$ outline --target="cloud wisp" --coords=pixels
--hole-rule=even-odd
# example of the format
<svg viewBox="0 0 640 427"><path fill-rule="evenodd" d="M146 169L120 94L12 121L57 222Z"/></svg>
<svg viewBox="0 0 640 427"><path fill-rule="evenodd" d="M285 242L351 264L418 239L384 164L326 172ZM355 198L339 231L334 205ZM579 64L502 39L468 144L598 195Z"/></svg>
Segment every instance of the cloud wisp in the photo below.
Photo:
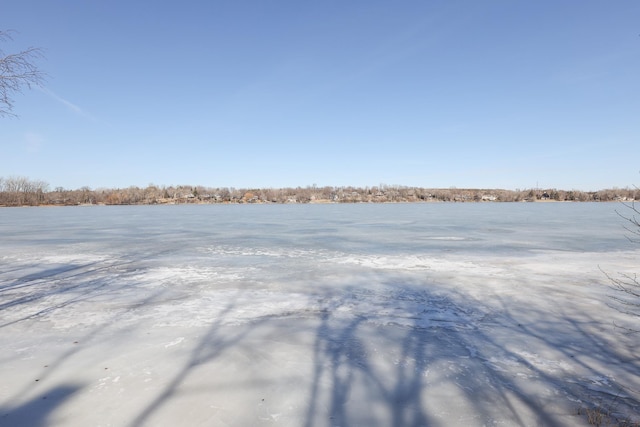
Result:
<svg viewBox="0 0 640 427"><path fill-rule="evenodd" d="M44 87L38 88L44 93L60 103L76 114L97 123L97 119L92 115L82 108L75 104L60 96L54 92L49 89Z"/></svg>

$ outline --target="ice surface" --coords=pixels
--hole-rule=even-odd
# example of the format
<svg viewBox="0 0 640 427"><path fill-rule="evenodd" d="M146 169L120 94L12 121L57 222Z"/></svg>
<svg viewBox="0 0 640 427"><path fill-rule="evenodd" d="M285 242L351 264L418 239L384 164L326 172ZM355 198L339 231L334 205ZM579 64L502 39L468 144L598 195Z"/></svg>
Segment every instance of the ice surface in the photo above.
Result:
<svg viewBox="0 0 640 427"><path fill-rule="evenodd" d="M598 406L622 418L638 412L640 383L636 335L624 334L612 324L629 324L630 319L610 306L610 288L602 271L633 273L638 267L639 250L622 237L612 204L490 205L282 206L243 206L139 207L72 209L9 209L0 211L0 364L0 426L76 426L275 425L290 426L587 425L579 410Z"/></svg>

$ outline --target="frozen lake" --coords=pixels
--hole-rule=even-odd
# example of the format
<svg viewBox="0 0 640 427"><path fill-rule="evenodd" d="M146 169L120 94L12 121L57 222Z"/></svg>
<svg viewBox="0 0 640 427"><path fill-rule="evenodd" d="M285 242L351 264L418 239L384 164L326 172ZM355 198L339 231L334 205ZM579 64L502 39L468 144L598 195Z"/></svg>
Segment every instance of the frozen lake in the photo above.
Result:
<svg viewBox="0 0 640 427"><path fill-rule="evenodd" d="M616 328L612 323L633 326L630 318L610 307L612 291L602 270L612 275L640 272L640 246L625 239L624 222L614 211L625 213L624 205L607 203L529 203L433 204L345 205L195 205L0 209L0 426L381 426L588 425L585 410L599 405L621 418L638 413L640 401L640 362L637 355L639 337Z"/></svg>

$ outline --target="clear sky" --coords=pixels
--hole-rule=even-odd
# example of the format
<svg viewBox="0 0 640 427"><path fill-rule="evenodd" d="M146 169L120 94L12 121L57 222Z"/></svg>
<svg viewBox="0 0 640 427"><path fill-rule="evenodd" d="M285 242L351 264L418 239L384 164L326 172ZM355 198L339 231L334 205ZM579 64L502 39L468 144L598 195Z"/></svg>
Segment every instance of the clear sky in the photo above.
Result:
<svg viewBox="0 0 640 427"><path fill-rule="evenodd" d="M640 1L499 0L339 1L261 0L197 1L5 0L0 8L0 29L15 29L14 40L1 45L6 53L32 46L44 48L46 59L38 63L49 76L44 88L15 95L14 118L0 118L0 177L20 176L47 181L51 187L90 188L159 185L202 185L215 187L370 186L381 184L429 187L599 189L640 185Z"/></svg>

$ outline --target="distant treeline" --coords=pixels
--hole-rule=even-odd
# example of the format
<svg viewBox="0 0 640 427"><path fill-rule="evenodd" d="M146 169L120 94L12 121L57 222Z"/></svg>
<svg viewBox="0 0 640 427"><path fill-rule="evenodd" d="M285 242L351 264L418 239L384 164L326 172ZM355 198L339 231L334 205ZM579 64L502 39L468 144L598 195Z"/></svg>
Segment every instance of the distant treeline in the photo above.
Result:
<svg viewBox="0 0 640 427"><path fill-rule="evenodd" d="M51 190L46 182L32 180L22 177L0 178L0 206L74 205L93 204L115 205L176 204L196 203L205 204L228 203L380 203L403 202L510 202L533 201L629 201L640 200L640 190L634 188L610 189L588 192L573 190L543 189L510 190L498 189L461 189L457 188L439 189L386 185L367 187L321 187L313 186L290 188L223 188L199 186L158 186L151 184L144 188L133 186L127 188L107 189L91 189L87 187L72 190L58 187Z"/></svg>

